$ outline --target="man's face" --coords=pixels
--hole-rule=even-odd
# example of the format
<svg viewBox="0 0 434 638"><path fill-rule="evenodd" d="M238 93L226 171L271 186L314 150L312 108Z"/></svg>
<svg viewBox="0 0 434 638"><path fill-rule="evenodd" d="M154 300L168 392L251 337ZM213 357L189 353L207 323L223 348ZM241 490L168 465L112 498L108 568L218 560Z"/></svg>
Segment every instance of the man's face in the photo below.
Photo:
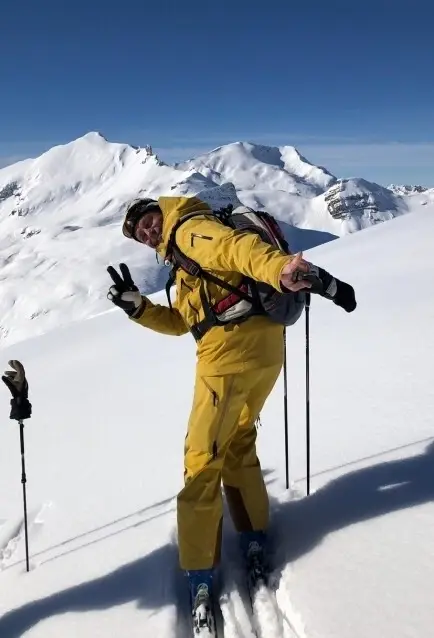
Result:
<svg viewBox="0 0 434 638"><path fill-rule="evenodd" d="M147 213L140 219L135 228L134 234L138 241L152 248L156 249L161 241L162 235L162 227L163 217L160 211L155 210Z"/></svg>

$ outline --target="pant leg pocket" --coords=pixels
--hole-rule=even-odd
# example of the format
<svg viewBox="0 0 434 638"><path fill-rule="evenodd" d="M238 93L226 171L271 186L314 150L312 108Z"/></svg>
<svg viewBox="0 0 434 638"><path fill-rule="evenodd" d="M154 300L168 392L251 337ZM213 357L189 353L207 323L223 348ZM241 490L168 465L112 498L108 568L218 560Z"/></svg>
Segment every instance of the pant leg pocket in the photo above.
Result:
<svg viewBox="0 0 434 638"><path fill-rule="evenodd" d="M218 407L220 400L218 392L213 388L211 384L211 379L213 378L207 377L201 377L201 380L205 386L205 387L209 393L211 398L213 407Z"/></svg>
<svg viewBox="0 0 434 638"><path fill-rule="evenodd" d="M216 410L213 421L213 425L210 429L210 442L211 446L210 451L214 459L225 449L232 435L234 430L230 413L231 402L233 393L234 381L234 376L228 376L226 377L203 377L202 379L211 396L213 409Z"/></svg>

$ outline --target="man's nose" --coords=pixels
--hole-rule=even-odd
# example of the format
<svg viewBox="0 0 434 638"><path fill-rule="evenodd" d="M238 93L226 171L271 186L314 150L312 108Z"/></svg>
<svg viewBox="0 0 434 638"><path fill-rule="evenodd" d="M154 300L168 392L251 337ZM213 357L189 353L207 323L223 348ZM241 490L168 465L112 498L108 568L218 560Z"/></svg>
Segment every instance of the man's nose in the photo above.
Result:
<svg viewBox="0 0 434 638"><path fill-rule="evenodd" d="M149 229L144 229L144 235L145 235L144 239L144 243L148 245L152 245L154 233L154 230L151 228L147 228Z"/></svg>

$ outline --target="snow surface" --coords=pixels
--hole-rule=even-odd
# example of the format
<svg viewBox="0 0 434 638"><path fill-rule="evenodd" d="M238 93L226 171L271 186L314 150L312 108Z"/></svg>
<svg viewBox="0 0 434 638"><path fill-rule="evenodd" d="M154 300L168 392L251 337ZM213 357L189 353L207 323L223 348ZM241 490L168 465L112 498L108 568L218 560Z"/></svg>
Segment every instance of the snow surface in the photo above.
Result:
<svg viewBox="0 0 434 638"><path fill-rule="evenodd" d="M10 345L32 335L42 334L59 325L94 316L105 311L107 285L106 266L128 260L143 293L153 293L163 288L168 274L163 265L156 262L154 252L125 239L119 229L126 203L137 196L184 195L221 193L212 199L216 205L227 201L227 192L232 190L240 201L246 205L267 210L278 218L294 251L308 249L335 238L405 213L420 210L424 204L434 212L434 190L404 196L361 179L339 180L324 169L311 164L291 146L269 147L240 142L220 147L203 156L175 166L165 165L150 149L109 142L97 133L90 133L74 141L51 149L38 158L17 163L0 170L0 346Z"/></svg>
<svg viewBox="0 0 434 638"><path fill-rule="evenodd" d="M311 376L312 494L305 497L304 320L288 330L290 453L291 490L285 491L284 476L282 378L263 411L258 448L271 498L276 597L265 596L257 602L254 617L249 609L232 526L225 524L220 622L225 638L252 638L255 624L263 638L419 638L431 635L434 622L432 587L434 580L434 445L433 418L434 304L432 300L434 216L427 208L311 249L305 256L356 286L358 309L350 315L321 298L313 298L311 312ZM0 431L0 562L2 589L0 600L0 638L50 638L189 637L184 580L177 567L175 496L182 485L184 436L192 397L195 357L192 337L169 338L136 326L105 301L106 312L2 349L4 367L9 358L20 358L27 368L34 413L25 430L30 528L31 572L25 573L18 427L8 419L8 391L0 391L0 411L5 421Z"/></svg>

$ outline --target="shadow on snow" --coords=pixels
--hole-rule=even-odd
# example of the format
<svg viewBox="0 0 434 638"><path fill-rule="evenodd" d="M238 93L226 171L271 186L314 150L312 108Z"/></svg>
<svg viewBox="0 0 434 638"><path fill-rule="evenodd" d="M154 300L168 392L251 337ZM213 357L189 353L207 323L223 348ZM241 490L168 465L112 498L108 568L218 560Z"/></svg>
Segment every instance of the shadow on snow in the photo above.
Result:
<svg viewBox="0 0 434 638"><path fill-rule="evenodd" d="M282 568L287 561L293 561L310 551L329 534L353 524L432 501L434 497L434 442L422 454L392 461L384 462L344 474L329 482L309 497L282 503L272 502L273 535L278 547L277 557L282 563L274 567ZM5 614L0 620L0 637L5 638L18 638L40 621L65 613L107 609L114 606L136 601L138 608L153 609L179 604L184 597L183 576L177 566L177 548L175 541L160 547L142 558L119 568L97 579L69 588L47 597L24 605ZM229 528L225 534L226 558L234 553L234 533L230 526L225 526Z"/></svg>

